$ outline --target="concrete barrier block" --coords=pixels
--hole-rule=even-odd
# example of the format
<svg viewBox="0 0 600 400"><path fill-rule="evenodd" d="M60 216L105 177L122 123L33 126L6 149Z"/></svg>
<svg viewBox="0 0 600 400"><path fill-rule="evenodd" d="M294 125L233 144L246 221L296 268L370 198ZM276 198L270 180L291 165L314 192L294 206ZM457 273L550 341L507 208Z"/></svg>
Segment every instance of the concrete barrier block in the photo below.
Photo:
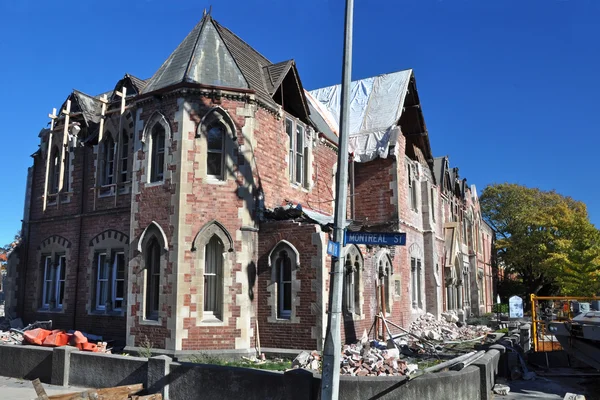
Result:
<svg viewBox="0 0 600 400"><path fill-rule="evenodd" d="M53 356L53 349L39 346L0 345L0 376L19 378L31 380L39 378L41 382L47 383L51 383L51 376Z"/></svg>
<svg viewBox="0 0 600 400"><path fill-rule="evenodd" d="M313 373L304 369L299 368L297 369L293 369L285 372L283 378L284 385L286 389L286 399L295 400L311 400L313 391Z"/></svg>
<svg viewBox="0 0 600 400"><path fill-rule="evenodd" d="M498 371L498 366L500 358L500 352L497 350L491 349L482 357L474 362L472 365L480 369L480 398L483 400L491 399L492 390L495 382L495 377Z"/></svg>
<svg viewBox="0 0 600 400"><path fill-rule="evenodd" d="M70 363L70 354L74 351L78 351L77 348L69 346L65 346L61 347L53 348L52 357L52 361L51 384L65 387L69 385Z"/></svg>
<svg viewBox="0 0 600 400"><path fill-rule="evenodd" d="M169 385L168 378L170 371L170 364L173 360L169 357L165 355L157 356L148 359L148 369L147 386L149 394L160 393L164 399L169 399L168 389Z"/></svg>
<svg viewBox="0 0 600 400"><path fill-rule="evenodd" d="M142 383L147 388L147 383L148 371L147 367L148 363L146 358L134 357L131 356L125 357L117 355L107 354L92 353L80 351L75 351L71 353L70 361L69 384L77 386L100 388Z"/></svg>

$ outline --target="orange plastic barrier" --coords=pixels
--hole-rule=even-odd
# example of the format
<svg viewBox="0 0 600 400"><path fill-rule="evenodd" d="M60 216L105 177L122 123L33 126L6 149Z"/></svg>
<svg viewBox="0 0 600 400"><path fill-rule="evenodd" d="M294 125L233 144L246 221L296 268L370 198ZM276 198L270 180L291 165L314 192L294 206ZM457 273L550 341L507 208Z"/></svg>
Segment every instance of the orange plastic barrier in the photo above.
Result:
<svg viewBox="0 0 600 400"><path fill-rule="evenodd" d="M63 331L59 330L53 330L51 334L44 339L42 345L48 347L55 347L64 346L68 344L69 340L69 335Z"/></svg>
<svg viewBox="0 0 600 400"><path fill-rule="evenodd" d="M39 328L34 329L30 330L24 332L24 337L25 341L31 344L40 345L42 345L43 341L52 333L51 331Z"/></svg>

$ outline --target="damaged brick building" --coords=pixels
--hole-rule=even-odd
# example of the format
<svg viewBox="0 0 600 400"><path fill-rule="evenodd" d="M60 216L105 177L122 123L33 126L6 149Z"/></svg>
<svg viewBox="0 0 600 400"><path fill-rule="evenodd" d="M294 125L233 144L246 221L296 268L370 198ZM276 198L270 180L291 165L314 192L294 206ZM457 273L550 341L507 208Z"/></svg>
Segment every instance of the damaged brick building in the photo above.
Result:
<svg viewBox="0 0 600 400"><path fill-rule="evenodd" d="M127 74L108 92L94 97L74 90L40 133L40 145L28 174L22 245L9 257L7 311L28 321L52 318L56 327L86 331L124 340L133 351L147 338L158 348L175 355L204 350L243 352L253 348L259 338L265 348L321 349L325 330L331 258L325 250L331 234L337 153L337 113L339 86L305 92L294 59L274 64L208 15L199 22L151 78L143 80ZM347 246L344 283L345 341L350 341L370 327L381 308L396 323L405 326L421 314L454 310L463 317L491 311L493 231L482 221L475 188L459 178L458 169L449 167L448 158L433 158L412 69L353 82L367 98L353 97L364 108L354 107L349 188L349 231L406 231L407 246ZM376 109L381 123L375 129L367 125ZM390 87L386 98L378 88Z"/></svg>

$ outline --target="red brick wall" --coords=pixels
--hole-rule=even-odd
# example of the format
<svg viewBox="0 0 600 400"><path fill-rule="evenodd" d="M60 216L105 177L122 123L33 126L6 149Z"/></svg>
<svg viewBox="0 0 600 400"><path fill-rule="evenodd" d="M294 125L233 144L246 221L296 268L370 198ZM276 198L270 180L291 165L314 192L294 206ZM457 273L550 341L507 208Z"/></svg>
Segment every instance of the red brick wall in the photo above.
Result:
<svg viewBox="0 0 600 400"><path fill-rule="evenodd" d="M176 182L171 181L171 172L175 173L177 166L177 160L171 159L179 143L173 138L173 132L177 132L178 126L175 115L179 108L175 97L165 97L159 103L143 104L140 120L148 124L153 112L160 111L170 123L171 134L166 140L166 165L163 183L159 185L142 182L142 175L148 176L150 171L146 171L146 165L143 161L147 156L143 149L139 149L134 156L136 160L141 160L141 167L137 170L134 178L139 182L139 192L134 195L133 202L136 210L133 217L136 222L132 230L132 238L139 238L145 228L153 222L158 223L163 229L167 239L169 251L166 253L167 261L165 270L160 272L165 276L171 276L173 269L174 258L173 247L173 234L176 228L171 222L171 217L174 213L174 209L171 199L177 188ZM171 337L170 331L167 327L167 318L172 317L174 312L171 304L163 301L159 306L162 317L162 326L139 325L137 317L128 334L135 335L137 345L147 337L158 348L166 348L165 339ZM141 297L142 288L134 284L132 292L137 295L138 301L133 304L128 304L128 312L135 316L138 310L142 310ZM160 295L170 295L173 288L169 285L163 285L160 289ZM143 129L135 132L137 144L143 139Z"/></svg>
<svg viewBox="0 0 600 400"><path fill-rule="evenodd" d="M320 269L312 267L312 257L317 255L317 246L312 244L312 234L317 231L313 224L301 224L290 221L280 221L262 223L259 237L258 258L258 302L257 316L259 324L261 346L265 347L303 349L315 349L317 345L316 339L312 337L312 327L316 326L318 315L313 315L311 308L311 303L316 303L318 294L311 289L311 282L316 279ZM300 267L297 271L296 277L301 283L301 288L299 294L299 304L296 315L300 318L300 323L293 323L289 321L270 323L267 318L271 316L271 308L277 305L268 303L268 296L267 285L271 280L271 268L269 264L268 256L271 251L282 239L291 243L298 251L300 255Z"/></svg>
<svg viewBox="0 0 600 400"><path fill-rule="evenodd" d="M90 258L89 241L98 234L108 229L113 229L129 235L130 195L119 195L117 205L113 196L97 200L95 209L92 188L94 184L94 153L91 147L75 148L71 174L72 179L70 188L73 193L69 203L49 206L44 213L42 199L44 186L46 161L44 157L36 157L32 187L31 219L26 246L27 252L25 271L24 313L22 316L25 322L52 319L55 328L77 329L109 337L123 339L125 335L125 317L121 315L90 315L88 305L94 292L90 290L93 262ZM42 288L43 268L38 247L44 240L53 235L59 235L70 241L70 247L66 250L67 260L64 307L62 312L49 312L40 310Z"/></svg>
<svg viewBox="0 0 600 400"><path fill-rule="evenodd" d="M391 202L393 195L393 191L388 184L396 177L389 173L394 169L395 161L392 157L385 159L376 159L367 163L355 163L355 211L356 219L360 221L368 221L369 224L374 224L386 222L397 218L397 206Z"/></svg>
<svg viewBox="0 0 600 400"><path fill-rule="evenodd" d="M335 172L333 168L337 161L337 152L324 142L317 141L317 146L312 148L313 154L312 189L308 190L291 184L287 173L288 139L284 124L285 119L277 120L274 116L263 109L259 109L255 115L259 124L258 130L255 134L257 145L254 153L258 167L258 176L263 186L266 207L271 208L284 205L286 199L315 210L330 214L334 213L332 207L334 176Z"/></svg>

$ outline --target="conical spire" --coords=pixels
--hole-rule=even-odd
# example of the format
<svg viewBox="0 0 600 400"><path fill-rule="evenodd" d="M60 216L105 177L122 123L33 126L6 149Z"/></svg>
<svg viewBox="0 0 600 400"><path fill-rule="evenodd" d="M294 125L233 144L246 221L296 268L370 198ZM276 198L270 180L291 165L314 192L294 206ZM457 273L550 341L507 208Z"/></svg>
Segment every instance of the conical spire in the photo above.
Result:
<svg viewBox="0 0 600 400"><path fill-rule="evenodd" d="M213 86L218 86L245 89L249 88L248 83L218 31L210 14L206 14L181 43L148 82L143 93L147 93L178 84L182 82L191 82Z"/></svg>

